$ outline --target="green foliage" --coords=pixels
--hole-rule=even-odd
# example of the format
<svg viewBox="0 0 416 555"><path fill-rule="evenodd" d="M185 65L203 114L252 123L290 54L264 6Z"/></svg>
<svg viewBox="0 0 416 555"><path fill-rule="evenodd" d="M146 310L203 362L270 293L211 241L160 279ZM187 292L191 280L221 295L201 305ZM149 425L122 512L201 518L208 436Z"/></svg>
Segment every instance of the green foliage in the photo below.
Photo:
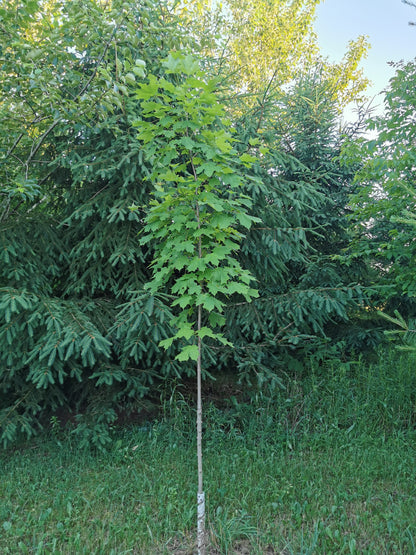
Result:
<svg viewBox="0 0 416 555"><path fill-rule="evenodd" d="M327 80L333 84L332 104L340 110L350 102L359 99L369 83L359 66L362 60L366 55L369 45L365 37L361 36L349 42L347 50L341 61L337 63L331 63L320 55L317 38L313 26L319 0L229 0L213 3L208 0L184 0L174 5L176 13L180 14L180 23L183 27L185 35L187 28L191 27L198 43L199 50L202 54L206 71L221 76L233 85L232 90L244 91L240 98L240 102L247 106L253 107L261 96L266 82L271 80L276 89L283 90L283 86L293 82L302 72L318 65L322 66Z"/></svg>
<svg viewBox="0 0 416 555"><path fill-rule="evenodd" d="M335 334L336 325L356 309L361 292L354 285L360 272L343 270L332 257L345 245L343 204L350 177L339 173L334 113L321 99L329 92L321 82L309 88L302 81L285 97L281 86L295 75L274 77L261 95L263 80L256 89L257 104L232 83L242 83L243 76L225 75L231 65L216 56L220 40L211 26L201 41L185 13L169 4L114 0L12 2L1 3L0 56L2 71L0 111L0 179L0 406L1 440L7 442L21 432L32 435L60 409L66 411L85 430L96 425L97 446L106 442L105 431L120 411L136 410L143 396L158 396L157 383L173 377L181 379L195 372L188 360L196 357L194 341L202 338L205 375L232 368L242 379L281 382L281 368L292 369ZM199 333L195 334L193 306L206 312ZM254 293L249 275L255 276L259 299L249 303ZM214 14L212 24L225 31L228 25ZM298 61L303 41L292 57ZM331 103L338 90L331 88ZM191 12L202 6L193 2ZM168 209L170 217L160 217Z"/></svg>
<svg viewBox="0 0 416 555"><path fill-rule="evenodd" d="M396 309L394 312L395 318L381 311L380 315L389 322L395 326L395 329L386 330L384 333L392 339L399 337L401 343L395 347L400 350L407 351L411 353L416 353L416 323L414 319L411 319L410 322L406 322L400 313Z"/></svg>
<svg viewBox="0 0 416 555"><path fill-rule="evenodd" d="M415 306L416 284L414 271L415 253L414 233L415 227L415 178L416 156L415 144L416 128L414 120L416 75L416 63L410 62L397 64L397 71L385 96L385 115L369 120L368 128L377 132L377 138L370 140L363 139L351 144L345 154L347 160L362 164L356 176L356 193L352 199L354 239L351 251L353 257L366 259L377 272L377 281L381 288L380 296L381 302L388 303L386 308L399 308L404 315L413 315Z"/></svg>
<svg viewBox="0 0 416 555"><path fill-rule="evenodd" d="M118 305L138 302L131 292L140 289L147 280L148 248L138 249L137 235L142 227L141 215L132 213L128 207L134 203L146 204L151 186L144 181L148 171L130 122L140 114L133 92L144 75L145 59L148 70L158 66L158 57L174 45L178 35L165 6L120 2L104 3L91 0L85 2L11 2L1 8L2 22L0 52L3 74L0 110L3 141L0 149L2 188L0 195L0 354L0 413L1 441L8 442L20 433L32 434L48 421L48 415L63 407L70 414L83 414L92 427L99 414L107 415L104 426L114 420L114 408L123 404L126 410L146 393L156 374L150 346L147 363L130 347L131 355L127 361L117 336L117 328L110 336L110 329L117 320ZM132 342L135 324L123 339Z"/></svg>
<svg viewBox="0 0 416 555"><path fill-rule="evenodd" d="M337 337L337 324L348 319L363 300L363 290L356 285L363 271L358 264L346 267L336 258L349 241L346 205L353 175L352 171L343 169L338 158L343 138L337 126L337 116L327 91L330 86L318 69L302 78L290 92L284 96L269 89L258 107L244 116L238 123L237 132L242 139L241 149L259 155L259 161L246 171L261 181L261 185L249 192L253 202L252 212L263 221L260 225L254 225L243 242L241 259L244 266L250 269L257 280L260 297L251 304L237 303L228 306L229 336L236 348L233 352L224 353L224 363L238 368L242 376L248 377L254 371L262 381L278 375L280 368L291 369L303 366L300 356L309 356L318 348L327 349L328 337Z"/></svg>
<svg viewBox="0 0 416 555"><path fill-rule="evenodd" d="M248 301L258 293L250 287L251 276L232 255L238 250L242 235L237 226L250 227L253 221L260 222L258 218L249 215L246 209L251 207L250 197L242 193L242 168L256 159L246 154L237 159L237 153L232 149L231 135L224 130L222 121L224 110L215 97L215 82L205 82L194 59L171 53L163 64L170 79L149 77L149 83L142 85L136 94L141 101L143 118L135 123L139 131L138 139L143 142L145 155L152 165L151 179L156 189L146 221L141 244L154 243L153 279L145 287L154 295L173 279L170 291L177 296L171 307L179 306L181 311L170 323L178 329L175 335L162 341L160 345L168 349L175 339L188 340L207 337L229 344L225 337L213 329L224 323L223 312L227 298L236 293ZM198 359L198 348L195 343L183 347L176 358L181 361ZM208 320L202 328L195 330L196 308L201 307L208 315Z"/></svg>

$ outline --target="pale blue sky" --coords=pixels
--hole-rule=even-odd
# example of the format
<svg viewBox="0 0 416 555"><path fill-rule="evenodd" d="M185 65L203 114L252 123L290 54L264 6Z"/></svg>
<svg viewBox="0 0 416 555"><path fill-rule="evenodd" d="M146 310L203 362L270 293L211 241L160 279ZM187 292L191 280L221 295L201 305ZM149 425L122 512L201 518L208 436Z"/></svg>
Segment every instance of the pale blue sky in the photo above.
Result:
<svg viewBox="0 0 416 555"><path fill-rule="evenodd" d="M416 27L408 25L408 21L416 21L416 9L404 4L399 0L325 0L318 6L315 27L322 54L329 57L330 61L339 61L345 52L349 40L354 39L361 35L367 35L371 46L367 58L362 65L366 76L372 81L373 85L366 93L370 96L374 96L386 87L390 78L394 75L394 69L387 64L388 61L410 60L416 58ZM378 96L375 100L375 104L382 104L382 96Z"/></svg>

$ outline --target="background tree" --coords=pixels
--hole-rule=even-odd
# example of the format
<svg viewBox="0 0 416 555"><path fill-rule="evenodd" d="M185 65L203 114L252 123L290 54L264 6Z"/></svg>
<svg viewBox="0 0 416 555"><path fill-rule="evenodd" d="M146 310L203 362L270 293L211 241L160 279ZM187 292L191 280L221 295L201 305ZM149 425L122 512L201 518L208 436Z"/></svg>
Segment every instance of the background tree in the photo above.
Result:
<svg viewBox="0 0 416 555"><path fill-rule="evenodd" d="M127 290L139 288L147 278L147 249L138 248L136 236L142 226L140 215L128 211L129 204L145 202L150 191L143 179L147 174L131 122L137 115L137 101L132 98L137 80L143 76L144 57L150 70L163 51L172 47L177 39L175 26L171 26L168 12L161 3L157 7L123 2L13 2L2 8L2 50L4 75L1 110L3 130L2 159L2 223L0 233L2 264L0 272L1 296L1 327L2 439L11 439L19 429L32 434L43 420L33 416L65 406L76 413L90 414L97 427L94 436L99 443L108 439L107 422L116 418L115 407L144 395L154 372L150 364L145 368L119 363L117 343L109 337L109 328L114 322L118 304L126 300Z"/></svg>
<svg viewBox="0 0 416 555"><path fill-rule="evenodd" d="M315 65L319 65L325 73L325 78L333 85L333 101L339 110L360 97L368 84L359 65L369 46L365 37L361 36L349 43L343 59L337 63L331 63L320 55L316 35L313 30L316 8L320 0L284 0L260 1L246 0L239 2L230 0L220 3L213 3L209 0L188 0L177 5L176 10L184 27L195 29L194 35L204 59L205 69L223 77L227 82L234 98L239 95L240 104L252 107L262 95L267 84L272 80L275 88L281 88L294 80L300 72L306 72ZM240 106L240 112L246 109Z"/></svg>
<svg viewBox="0 0 416 555"><path fill-rule="evenodd" d="M263 185L251 193L254 202L252 210L262 223L253 227L242 245L242 264L249 268L258 281L259 299L250 304L240 303L228 306L229 337L235 348L224 353L224 365L238 367L241 376L257 375L259 381L282 378L281 369L299 369L303 367L303 357L318 353L320 346L327 345L329 336L336 336L336 325L346 321L362 298L362 290L357 286L358 268L345 269L334 258L348 243L347 199L350 191L353 173L342 168L339 161L340 148L343 140L339 127L337 113L331 101L331 86L318 70L302 77L287 95L269 90L259 107L254 109L238 121L237 134L242 137L241 148L257 154L260 146L267 148L248 172L260 179Z"/></svg>
<svg viewBox="0 0 416 555"><path fill-rule="evenodd" d="M178 351L165 352L158 342L175 334L170 324L173 314L169 297L142 297L143 285L151 280L152 242L140 245L136 235L143 229L152 187L148 178L154 168L145 158L132 123L140 118L142 109L134 93L146 70L157 78L163 71L161 61L171 51L198 52L206 74L218 76L217 98L226 101L230 119L226 129L234 129L234 147L242 158L248 180L257 184L244 192L254 200L250 215L263 219L242 242L240 264L251 268L261 281L262 294L256 306L224 300L230 324L223 333L236 344L233 350L206 342L203 353L206 370L231 369L242 377L276 378L278 365L284 360L297 361L302 352L296 348L301 342L307 350L331 317L346 317L348 292L338 289L301 288L299 279L309 260L322 222L317 215L325 203L320 172L303 162L299 153L290 152L296 132L283 124L290 111L281 86L294 77L275 73L268 86L259 79L254 90L258 105L247 101L244 72L230 78L225 56L218 56L218 41L228 42L219 15L202 42L183 11L179 20L171 4L143 4L136 1L24 2L14 1L2 6L1 54L4 74L0 107L3 143L0 149L2 176L0 242L0 364L2 440L9 441L20 431L31 434L60 408L78 421L76 431L100 444L108 440L108 423L113 422L120 411L136 410L145 397L157 394L156 384L174 376L181 378L195 374L193 365L175 358ZM238 232L245 234L244 222ZM251 166L252 157L260 159Z"/></svg>
<svg viewBox="0 0 416 555"><path fill-rule="evenodd" d="M414 115L416 107L415 87L416 83L416 63L412 62L396 64L396 75L391 79L389 88L385 96L385 114L368 120L368 129L377 132L377 138L372 140L362 139L351 144L346 152L348 160L361 163L361 167L356 176L357 188L350 205L354 211L353 223L354 239L351 253L356 258L367 259L376 272L379 291L379 307L384 306L386 310L398 309L406 316L414 315L415 307L416 284L414 272L415 256L414 228L415 200L416 196L415 183L416 152L415 148L416 130Z"/></svg>

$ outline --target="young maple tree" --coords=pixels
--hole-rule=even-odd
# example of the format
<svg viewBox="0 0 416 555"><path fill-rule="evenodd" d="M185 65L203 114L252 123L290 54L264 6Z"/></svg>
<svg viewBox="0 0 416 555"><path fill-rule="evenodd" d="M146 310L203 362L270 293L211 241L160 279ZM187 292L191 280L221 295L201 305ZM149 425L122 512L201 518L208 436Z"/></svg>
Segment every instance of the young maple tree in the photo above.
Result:
<svg viewBox="0 0 416 555"><path fill-rule="evenodd" d="M217 102L215 80L205 82L196 59L172 52L162 65L167 76L160 78L150 75L147 83L140 86L136 95L141 100L142 118L135 123L147 159L152 165L151 179L155 187L154 195L147 217L141 244L151 243L154 250L153 267L153 278L145 287L153 296L167 288L175 297L170 306L180 307L170 324L177 330L174 336L161 340L160 345L168 350L175 340L186 340L176 358L180 361L195 360L197 372L197 440L198 462L198 553L205 552L205 507L202 472L202 426L201 361L202 341L206 338L231 345L218 328L226 322L223 313L226 298L237 293L248 301L259 294L251 285L253 278L234 257L242 238L241 227L249 229L252 223L260 220L246 213L252 204L250 198L241 192L242 182L241 169L256 159L247 153L238 156L232 146L232 136L225 130L224 107Z"/></svg>

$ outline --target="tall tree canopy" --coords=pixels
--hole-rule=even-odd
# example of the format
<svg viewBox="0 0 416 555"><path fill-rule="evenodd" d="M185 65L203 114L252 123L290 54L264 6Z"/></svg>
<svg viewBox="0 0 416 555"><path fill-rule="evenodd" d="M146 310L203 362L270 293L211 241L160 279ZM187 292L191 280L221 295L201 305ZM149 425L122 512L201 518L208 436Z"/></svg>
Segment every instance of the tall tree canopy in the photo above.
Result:
<svg viewBox="0 0 416 555"><path fill-rule="evenodd" d="M106 442L106 424L116 418L117 410L137 407L141 399L154 391L155 381L194 373L193 366L175 358L176 350L165 352L158 342L177 333L171 322L180 312L180 302L171 307L171 297L143 295L143 288L150 280L155 243L138 240L148 214L154 168L138 137L135 122L152 120L148 104L145 110L135 93L151 74L157 80L165 72L161 61L177 50L198 55L200 65L217 83L210 102L226 98L229 120L215 123L219 138L226 130L245 170L251 215L260 220L247 234L244 217L239 232L246 235L235 263L250 270L257 278L260 298L250 305L246 298L222 299L229 322L223 334L235 347L207 345L203 352L208 370L236 369L244 378L277 379L280 368L299 359L300 345L307 349L324 341L331 323L346 318L360 291L349 285L353 280L330 259L334 251L345 242L343 220L349 176L342 173L337 161L340 139L335 123L334 99L342 98L343 89L337 92L329 65L323 64L319 75L299 77L308 57L312 2L274 2L271 7L282 20L281 26L269 30L264 3L247 3L257 25L249 32L260 33L262 24L269 49L260 60L259 36L251 42L242 9L230 2L229 13L209 12L212 24L202 41L195 24L208 14L203 4L189 3L179 12L169 2L120 1L13 0L0 6L0 57L2 68L0 119L2 141L0 152L2 188L0 194L0 413L2 441L8 441L21 431L31 435L58 406L77 414L80 431L87 433L86 420L92 420L95 442ZM362 83L346 62L343 75L360 89ZM178 159L166 158L167 169L186 163L179 148ZM165 123L166 137L178 132L167 114ZM258 54L263 76L250 66ZM239 36L248 47L244 54L237 46ZM246 103L249 82L255 96ZM159 112L165 99L154 99ZM291 82L293 87L285 94L283 84ZM278 29L288 30L288 43ZM200 14L191 24L188 13ZM276 66L268 66L272 59L280 60ZM193 132L203 140L196 126Z"/></svg>
<svg viewBox="0 0 416 555"><path fill-rule="evenodd" d="M205 59L207 70L213 69L214 73L224 77L242 94L240 100L245 99L245 103L252 106L271 81L276 89L283 87L316 63L321 66L327 81L331 81L335 93L332 97L333 102L340 110L347 104L361 96L368 83L359 66L369 47L364 35L350 41L345 55L339 63L330 62L321 56L313 26L317 6L321 0L245 0L241 1L229 0L219 3L208 0L186 0L177 5L175 9L180 16L182 25L195 28L194 36Z"/></svg>
<svg viewBox="0 0 416 555"><path fill-rule="evenodd" d="M412 61L407 63L399 62L396 66L396 72L385 95L385 113L368 121L368 129L377 133L377 137L371 140L365 139L353 142L346 151L347 158L352 162L361 164L361 168L356 175L357 191L351 202L354 213L354 241L352 247L353 256L369 259L370 263L377 271L378 284L381 288L379 297L382 303L388 302L387 308L399 308L405 314L415 314L416 281L414 270L416 252L415 247L414 228L416 190L415 184L416 154L416 123L415 119L416 101L416 62Z"/></svg>

